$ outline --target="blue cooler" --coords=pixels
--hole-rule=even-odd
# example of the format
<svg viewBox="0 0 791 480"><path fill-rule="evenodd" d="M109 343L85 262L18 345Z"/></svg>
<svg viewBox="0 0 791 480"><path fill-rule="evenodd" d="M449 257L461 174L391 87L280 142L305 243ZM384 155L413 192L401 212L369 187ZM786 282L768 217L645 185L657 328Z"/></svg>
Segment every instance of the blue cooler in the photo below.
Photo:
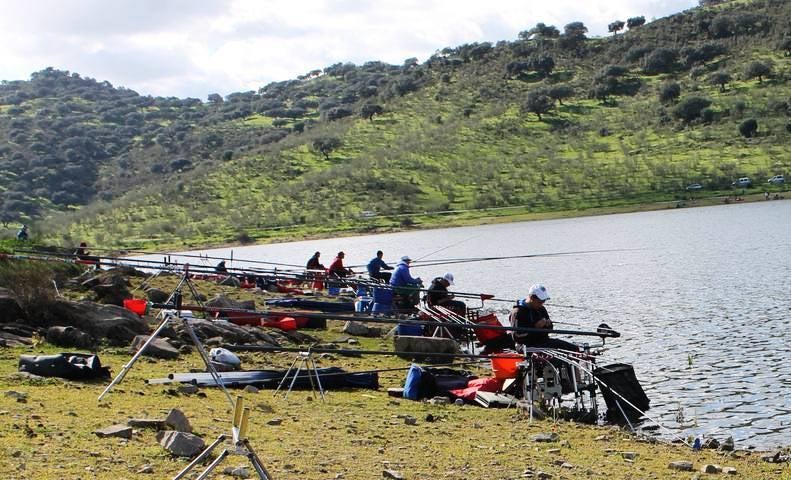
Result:
<svg viewBox="0 0 791 480"><path fill-rule="evenodd" d="M340 291L340 286L328 286L327 289L327 294L330 295L339 295Z"/></svg>
<svg viewBox="0 0 791 480"><path fill-rule="evenodd" d="M423 325L401 324L397 324L396 334L400 336L423 336Z"/></svg>
<svg viewBox="0 0 791 480"><path fill-rule="evenodd" d="M372 314L381 314L386 315L392 313L392 304L388 303L389 304L377 303L373 303L371 311Z"/></svg>
<svg viewBox="0 0 791 480"><path fill-rule="evenodd" d="M373 303L373 297L367 297L363 296L358 298L355 302L355 311L361 313L370 311L372 307Z"/></svg>
<svg viewBox="0 0 791 480"><path fill-rule="evenodd" d="M381 304L391 305L393 300L393 290L389 288L373 288L373 302Z"/></svg>

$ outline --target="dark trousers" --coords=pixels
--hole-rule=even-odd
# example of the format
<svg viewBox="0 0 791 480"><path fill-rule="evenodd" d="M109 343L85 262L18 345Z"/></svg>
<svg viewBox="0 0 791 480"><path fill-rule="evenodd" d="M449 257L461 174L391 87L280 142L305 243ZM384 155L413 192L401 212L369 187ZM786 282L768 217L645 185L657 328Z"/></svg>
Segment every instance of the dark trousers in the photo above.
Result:
<svg viewBox="0 0 791 480"><path fill-rule="evenodd" d="M389 282L391 278L391 273L389 272L380 272L382 271L369 275L372 279L376 279L384 281L385 283L389 283Z"/></svg>

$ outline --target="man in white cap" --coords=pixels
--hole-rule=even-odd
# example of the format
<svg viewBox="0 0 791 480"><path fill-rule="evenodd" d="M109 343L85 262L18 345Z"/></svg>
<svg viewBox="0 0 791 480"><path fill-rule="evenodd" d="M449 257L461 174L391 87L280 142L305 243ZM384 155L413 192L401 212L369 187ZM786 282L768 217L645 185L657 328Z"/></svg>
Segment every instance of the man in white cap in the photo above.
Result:
<svg viewBox="0 0 791 480"><path fill-rule="evenodd" d="M452 273L448 272L441 277L438 277L433 280L427 291L427 300L429 305L434 306L439 306L447 308L461 315L466 315L466 305L463 301L453 300L453 295L448 292L448 287L454 285L454 277Z"/></svg>
<svg viewBox="0 0 791 480"><path fill-rule="evenodd" d="M554 327L544 304L550 297L545 285L535 284L530 287L527 298L518 302L510 314L511 326L519 328L544 330L548 332L535 331L526 332L517 330L513 331L514 342L519 346L561 349L573 351L579 351L578 346L569 342L549 337L548 333Z"/></svg>
<svg viewBox="0 0 791 480"><path fill-rule="evenodd" d="M410 273L409 269L412 259L408 256L403 256L395 269L389 282L393 289L393 294L399 296L399 308L413 309L419 300L419 290L422 285L422 280L419 278L413 278Z"/></svg>

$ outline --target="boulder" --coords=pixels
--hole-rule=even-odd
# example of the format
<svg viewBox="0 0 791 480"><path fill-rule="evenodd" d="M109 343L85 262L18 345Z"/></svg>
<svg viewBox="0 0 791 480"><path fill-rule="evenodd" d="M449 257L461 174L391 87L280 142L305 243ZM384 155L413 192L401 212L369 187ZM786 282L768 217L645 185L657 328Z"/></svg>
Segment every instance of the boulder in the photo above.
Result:
<svg viewBox="0 0 791 480"><path fill-rule="evenodd" d="M146 290L146 296L149 301L155 303L164 303L169 299L170 295L162 290L155 288L150 288Z"/></svg>
<svg viewBox="0 0 791 480"><path fill-rule="evenodd" d="M54 345L67 348L91 349L96 344L90 335L79 329L71 326L52 326L47 329L46 336L47 342Z"/></svg>
<svg viewBox="0 0 791 480"><path fill-rule="evenodd" d="M228 276L216 282L220 285L229 286L240 288L241 284L241 283L239 279L233 276Z"/></svg>
<svg viewBox="0 0 791 480"><path fill-rule="evenodd" d="M165 339L157 337L150 343L148 345L142 355L158 358L167 359L175 359L179 357L179 351L175 348ZM130 353L137 352L150 337L147 335L138 335L133 340L130 346Z"/></svg>
<svg viewBox="0 0 791 480"><path fill-rule="evenodd" d="M174 431L160 431L157 435L157 441L167 450L174 455L185 457L192 457L196 455L205 448L205 442L199 437L190 433Z"/></svg>
<svg viewBox="0 0 791 480"><path fill-rule="evenodd" d="M132 296L129 288L131 285L128 280L128 274L122 269L115 268L107 271L100 271L82 282L81 286L95 292L97 296L97 301L102 304L123 305L123 300Z"/></svg>
<svg viewBox="0 0 791 480"><path fill-rule="evenodd" d="M50 306L50 318L47 325L41 326L72 326L85 332L95 339L107 338L111 344L118 346L127 345L138 335L147 334L150 330L146 321L137 315L121 307L113 305L103 305L87 301L75 302L59 299Z"/></svg>
<svg viewBox="0 0 791 480"><path fill-rule="evenodd" d="M11 291L4 288L0 288L0 323L8 323L26 320L26 316L17 299L16 295Z"/></svg>
<svg viewBox="0 0 791 480"><path fill-rule="evenodd" d="M218 295L205 303L206 308L207 307L239 309L250 310L255 310L256 306L254 300L240 301L235 301L223 295Z"/></svg>
<svg viewBox="0 0 791 480"><path fill-rule="evenodd" d="M445 353L450 354L461 353L460 347L455 340L448 338L411 336L395 336L394 341L395 352L405 352L405 354L399 355L403 358L412 358L427 357L428 360L432 360L431 356L426 354L437 353ZM450 361L449 357L434 357L438 361Z"/></svg>
<svg viewBox="0 0 791 480"><path fill-rule="evenodd" d="M171 409L167 416L165 420L166 425L172 427L175 431L191 433L192 432L192 428L188 419L182 411L178 409Z"/></svg>
<svg viewBox="0 0 791 480"><path fill-rule="evenodd" d="M377 327L371 327L363 323L352 321L347 321L344 326L343 332L351 335L367 337L379 337L383 334L381 328Z"/></svg>

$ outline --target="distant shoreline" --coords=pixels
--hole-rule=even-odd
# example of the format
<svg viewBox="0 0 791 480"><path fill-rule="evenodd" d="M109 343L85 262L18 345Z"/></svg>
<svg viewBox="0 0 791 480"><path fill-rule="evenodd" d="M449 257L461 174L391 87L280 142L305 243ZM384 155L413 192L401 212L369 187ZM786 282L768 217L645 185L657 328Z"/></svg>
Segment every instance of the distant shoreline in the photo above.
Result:
<svg viewBox="0 0 791 480"><path fill-rule="evenodd" d="M581 210L564 210L535 213L522 213L506 215L483 215L472 218L453 218L452 214L438 221L434 219L412 226L375 228L365 231L359 228L324 232L298 236L286 234L281 236L274 236L251 243L244 244L239 242L175 247L177 251L216 249L295 242L300 241L329 239L335 237L350 237L391 233L496 224L560 219L643 212L733 204L775 201L771 198L766 201L763 192L741 196L734 195L726 196L716 196L646 203L608 207L598 207ZM789 192L783 191L779 200L786 200L785 195ZM415 216L432 216L432 214L416 214ZM485 213L488 209L483 209L479 213Z"/></svg>

